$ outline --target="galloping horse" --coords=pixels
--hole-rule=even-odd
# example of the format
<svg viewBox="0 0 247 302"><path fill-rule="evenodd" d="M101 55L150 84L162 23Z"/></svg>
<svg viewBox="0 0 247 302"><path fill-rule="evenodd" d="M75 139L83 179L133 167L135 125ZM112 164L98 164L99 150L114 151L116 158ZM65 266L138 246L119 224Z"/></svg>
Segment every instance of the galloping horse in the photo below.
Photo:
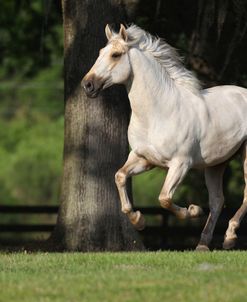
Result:
<svg viewBox="0 0 247 302"><path fill-rule="evenodd" d="M207 250L213 235L213 231L224 202L222 180L225 167L229 159L237 152L242 152L244 169L245 187L243 203L229 223L225 236L223 247L228 250L234 246L237 238L236 231L247 210L247 89L235 86L218 86L208 89L201 89L199 83L192 73L184 67L176 51L164 41L151 35L135 25L125 28L122 24L118 33L113 32L107 24L105 31L108 43L100 52L99 56L91 69L83 79L82 84L88 97L96 97L100 91L114 84L124 84L127 90L132 111L128 132L129 143L132 149L125 164L116 174L115 179L121 202L122 211L127 214L132 224L138 229L142 229L144 225L144 219L141 213L133 210L126 191L126 179L155 167L168 168L168 173L159 197L161 206L171 211L181 219L200 216L201 208L196 205L191 205L187 208L182 208L172 203L173 194L189 170L193 168L204 168L206 184L209 194L209 201L210 213L196 249L201 250Z"/></svg>

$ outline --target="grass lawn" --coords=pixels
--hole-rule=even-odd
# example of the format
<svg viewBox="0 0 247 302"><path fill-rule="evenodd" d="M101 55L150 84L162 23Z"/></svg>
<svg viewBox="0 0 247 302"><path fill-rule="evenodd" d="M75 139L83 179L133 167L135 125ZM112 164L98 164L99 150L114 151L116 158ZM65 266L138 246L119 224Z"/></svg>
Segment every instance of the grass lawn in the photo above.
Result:
<svg viewBox="0 0 247 302"><path fill-rule="evenodd" d="M105 302L166 301L187 301L200 302L205 301L209 302L214 301L220 302L247 301L247 252L224 252L219 251L206 253L186 252L161 252L131 253L90 253L86 254L74 253L54 254L39 253L27 254L23 253L5 254L0 254L0 302L17 301L23 302L56 301L77 302L82 301L91 302L98 301Z"/></svg>

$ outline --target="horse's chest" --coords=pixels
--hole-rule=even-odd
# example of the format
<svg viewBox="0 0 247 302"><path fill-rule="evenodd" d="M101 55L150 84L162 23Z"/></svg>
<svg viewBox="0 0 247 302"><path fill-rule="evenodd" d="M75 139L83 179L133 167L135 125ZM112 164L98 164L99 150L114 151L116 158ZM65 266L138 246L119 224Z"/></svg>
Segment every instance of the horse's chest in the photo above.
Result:
<svg viewBox="0 0 247 302"><path fill-rule="evenodd" d="M139 155L146 158L149 162L155 165L160 166L169 166L169 162L175 157L180 156L186 157L193 146L193 140L190 140L191 136L185 123L184 127L178 128L179 123L175 124L173 127L167 126L165 122L162 123L163 127L157 127L154 122L151 128L144 124L140 125L136 123L130 124L128 134L129 142L132 149Z"/></svg>
<svg viewBox="0 0 247 302"><path fill-rule="evenodd" d="M155 138L155 134L154 134L150 136L148 132L143 130L133 132L129 131L128 135L129 141L131 147L136 153L138 155L145 158L146 159L153 165L166 167L172 156L171 148L168 147L165 148L164 143L164 137L159 136ZM171 143L170 146L171 147Z"/></svg>

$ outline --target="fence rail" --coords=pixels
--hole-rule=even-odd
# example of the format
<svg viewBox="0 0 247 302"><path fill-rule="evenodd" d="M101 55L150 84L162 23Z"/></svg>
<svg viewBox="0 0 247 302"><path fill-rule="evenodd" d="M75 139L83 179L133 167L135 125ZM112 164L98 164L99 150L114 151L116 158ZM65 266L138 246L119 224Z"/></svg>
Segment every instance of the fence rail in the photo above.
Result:
<svg viewBox="0 0 247 302"><path fill-rule="evenodd" d="M58 211L58 206L21 206L23 205L14 206L0 205L0 214L2 213L21 214L31 213L32 214L40 213L47 214L56 214Z"/></svg>
<svg viewBox="0 0 247 302"><path fill-rule="evenodd" d="M172 249L177 249L192 248L196 241L198 240L207 216L209 210L206 208L203 209L205 214L203 217L186 221L186 223L179 223L170 212L160 207L137 207L136 210L140 210L144 215L154 217L158 215L162 218L158 220L158 225L149 225L142 231L140 233L147 247L151 249L167 248ZM4 224L0 222L0 234L17 233L51 233L55 225L49 223L43 224L45 223L19 223L21 224L13 223ZM32 215L39 214L44 215L54 215L58 213L58 206L12 206L2 205L0 208L0 215L16 215L23 214ZM215 237L220 239L220 243L215 242L215 246L220 246L229 220L233 216L237 209L229 208L224 208L220 216L219 221L215 230ZM242 248L247 248L247 219L245 217L238 232Z"/></svg>

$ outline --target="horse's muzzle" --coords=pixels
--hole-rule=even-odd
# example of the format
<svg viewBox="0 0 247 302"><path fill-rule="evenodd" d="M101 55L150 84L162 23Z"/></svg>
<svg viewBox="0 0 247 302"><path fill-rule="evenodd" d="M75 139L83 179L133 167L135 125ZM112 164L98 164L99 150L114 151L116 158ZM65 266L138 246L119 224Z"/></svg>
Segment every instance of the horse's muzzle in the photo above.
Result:
<svg viewBox="0 0 247 302"><path fill-rule="evenodd" d="M91 98L96 98L102 89L103 85L101 82L102 81L96 80L93 76L91 77L87 77L85 76L81 82L81 84L87 96Z"/></svg>

